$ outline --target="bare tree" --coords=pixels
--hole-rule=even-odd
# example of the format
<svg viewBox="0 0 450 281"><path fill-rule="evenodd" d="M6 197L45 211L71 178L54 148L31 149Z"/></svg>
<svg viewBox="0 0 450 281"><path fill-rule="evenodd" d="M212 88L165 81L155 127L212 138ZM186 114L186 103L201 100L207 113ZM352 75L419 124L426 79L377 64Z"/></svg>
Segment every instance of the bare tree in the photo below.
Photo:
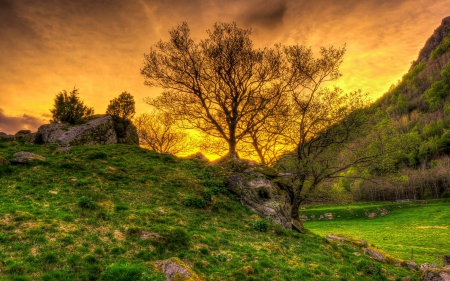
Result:
<svg viewBox="0 0 450 281"><path fill-rule="evenodd" d="M235 23L215 23L213 30L207 30L208 38L197 43L192 40L187 23L183 24L170 32L171 39L167 42L160 42L145 55L145 65L141 72L145 79L145 84L151 86L159 86L166 90L160 96L154 99L147 98L146 102L180 120L185 128L193 128L198 129L211 136L224 140L228 146L228 154L237 156L237 144L245 138L254 127L259 127L278 105L289 81L283 79L283 68L284 60L279 46L273 49L255 49L249 37L252 31L238 28Z"/></svg>
<svg viewBox="0 0 450 281"><path fill-rule="evenodd" d="M144 113L135 118L135 124L141 144L148 147L153 150L162 153L166 153L177 154L186 151L189 147L189 141L188 134L182 131L177 127L175 119L168 113L154 111L150 113Z"/></svg>

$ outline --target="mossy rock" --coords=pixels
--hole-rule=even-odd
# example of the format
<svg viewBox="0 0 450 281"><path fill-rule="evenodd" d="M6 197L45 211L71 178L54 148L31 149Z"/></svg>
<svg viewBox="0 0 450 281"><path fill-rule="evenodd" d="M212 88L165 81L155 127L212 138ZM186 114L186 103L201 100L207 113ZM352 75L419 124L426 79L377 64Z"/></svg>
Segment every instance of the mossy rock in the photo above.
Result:
<svg viewBox="0 0 450 281"><path fill-rule="evenodd" d="M198 276L193 270L177 257L173 257L166 260L146 263L150 266L160 271L164 274L167 281L203 281L203 279Z"/></svg>
<svg viewBox="0 0 450 281"><path fill-rule="evenodd" d="M260 165L255 168L255 172L257 172L272 178L278 177L279 171L275 169L267 166L261 165Z"/></svg>
<svg viewBox="0 0 450 281"><path fill-rule="evenodd" d="M0 167L10 165L10 162L6 159L0 156Z"/></svg>
<svg viewBox="0 0 450 281"><path fill-rule="evenodd" d="M6 146L19 146L20 144L16 141L7 141L9 142L4 142L3 145Z"/></svg>

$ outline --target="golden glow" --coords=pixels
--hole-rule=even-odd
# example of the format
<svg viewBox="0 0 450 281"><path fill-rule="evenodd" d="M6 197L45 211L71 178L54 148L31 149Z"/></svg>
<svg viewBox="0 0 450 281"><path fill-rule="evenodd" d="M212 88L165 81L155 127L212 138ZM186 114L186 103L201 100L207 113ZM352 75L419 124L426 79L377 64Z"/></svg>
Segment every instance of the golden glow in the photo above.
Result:
<svg viewBox="0 0 450 281"><path fill-rule="evenodd" d="M205 30L212 27L215 21L236 21L240 27L251 27L253 31L252 39L257 47L270 46L276 43L308 45L316 50L320 46L341 46L346 43L347 52L341 69L344 75L337 84L349 92L360 88L365 92L369 92L374 99L381 95L406 72L422 46L443 18L450 15L450 4L448 0L403 0L395 1L364 0L335 1L329 0L313 1L281 0L269 1L259 0L243 1L166 1L152 0L112 1L107 5L99 1L57 1L44 0L24 2L18 1L4 1L0 6L0 96L0 131L12 133L25 128L36 130L39 125L49 119L49 110L52 106L54 95L64 89L69 91L74 87L78 88L82 99L98 113L104 113L110 100L126 90L135 96L137 113L142 113L150 109L141 99L148 96L155 96L162 90L145 87L140 72L144 53L160 39L166 40L170 28L187 21L196 40L206 36Z"/></svg>

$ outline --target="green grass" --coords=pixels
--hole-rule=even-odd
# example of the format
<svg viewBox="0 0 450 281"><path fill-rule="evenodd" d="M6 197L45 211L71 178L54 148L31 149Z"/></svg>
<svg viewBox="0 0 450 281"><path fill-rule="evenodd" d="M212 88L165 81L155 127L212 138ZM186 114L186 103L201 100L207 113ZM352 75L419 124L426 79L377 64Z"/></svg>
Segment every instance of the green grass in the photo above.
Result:
<svg viewBox="0 0 450 281"><path fill-rule="evenodd" d="M0 167L0 280L112 280L126 280L130 278L144 280L163 280L161 275L146 263L176 256L193 266L193 271L206 280L383 280L400 278L407 275L417 278L416 273L401 268L379 264L365 257L354 255L355 249L327 243L317 235L303 235L265 221L241 205L224 187L224 179L219 176L216 168L194 160L185 160L127 145L75 147L67 154L52 154L57 147L49 145L30 145L8 146L0 143L0 156L10 160L16 151L28 151L47 157L45 162Z"/></svg>
<svg viewBox="0 0 450 281"><path fill-rule="evenodd" d="M309 217L314 214L317 218L309 221L304 224L311 231L323 237L329 234L341 234L365 239L380 249L395 257L407 260L411 260L411 249L414 249L414 259L419 265L426 262L436 263L436 255L450 254L450 200L446 200L435 200L400 203L357 204L345 206L310 206L300 213ZM379 213L380 208L390 211L388 215L371 219L365 215L372 212ZM333 213L334 220L318 220L317 217L326 213Z"/></svg>

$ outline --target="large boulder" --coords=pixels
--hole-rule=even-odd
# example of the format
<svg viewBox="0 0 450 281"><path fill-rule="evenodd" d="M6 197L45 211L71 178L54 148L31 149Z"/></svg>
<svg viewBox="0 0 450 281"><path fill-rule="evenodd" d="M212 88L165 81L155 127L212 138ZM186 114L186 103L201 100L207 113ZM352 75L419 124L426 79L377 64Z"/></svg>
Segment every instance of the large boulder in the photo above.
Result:
<svg viewBox="0 0 450 281"><path fill-rule="evenodd" d="M34 135L36 135L30 132L32 131L28 130L19 130L14 136L15 139L27 142L34 142Z"/></svg>
<svg viewBox="0 0 450 281"><path fill-rule="evenodd" d="M31 162L42 161L40 162L46 161L45 157L33 153L22 151L20 152L18 152L13 155L14 157L11 162L16 163L26 163Z"/></svg>
<svg viewBox="0 0 450 281"><path fill-rule="evenodd" d="M3 132L0 132L0 139L14 139L14 135L10 135Z"/></svg>
<svg viewBox="0 0 450 281"><path fill-rule="evenodd" d="M227 174L228 183L227 187L229 191L235 194L242 204L263 217L286 228L293 228L293 223L291 216L291 207L288 195L276 182L276 174L273 169L251 162L230 157L217 162ZM302 229L301 224L295 220L294 227Z"/></svg>
<svg viewBox="0 0 450 281"><path fill-rule="evenodd" d="M57 144L61 146L86 145L102 145L122 143L133 144L138 144L137 134L132 133L137 130L130 121L127 128L122 127L121 135L119 138L116 128L117 127L112 116L108 115L97 115L90 118L86 123L79 125L74 125L55 123L41 126L38 130L35 137L35 143L48 144Z"/></svg>
<svg viewBox="0 0 450 281"><path fill-rule="evenodd" d="M448 269L428 269L423 272L423 273L420 280L423 281L450 281L450 270Z"/></svg>

